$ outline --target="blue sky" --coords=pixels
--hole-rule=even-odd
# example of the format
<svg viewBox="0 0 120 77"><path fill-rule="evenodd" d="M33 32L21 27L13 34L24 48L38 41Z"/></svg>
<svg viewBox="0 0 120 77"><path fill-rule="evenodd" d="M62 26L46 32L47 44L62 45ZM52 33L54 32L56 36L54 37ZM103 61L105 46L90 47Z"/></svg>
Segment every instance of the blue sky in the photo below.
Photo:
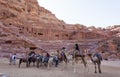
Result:
<svg viewBox="0 0 120 77"><path fill-rule="evenodd" d="M57 18L63 20L67 23L72 24L82 24L87 26L104 27L104 28L108 26L116 25L120 25L120 0L38 0L39 4L52 12L52 13L56 15Z"/></svg>

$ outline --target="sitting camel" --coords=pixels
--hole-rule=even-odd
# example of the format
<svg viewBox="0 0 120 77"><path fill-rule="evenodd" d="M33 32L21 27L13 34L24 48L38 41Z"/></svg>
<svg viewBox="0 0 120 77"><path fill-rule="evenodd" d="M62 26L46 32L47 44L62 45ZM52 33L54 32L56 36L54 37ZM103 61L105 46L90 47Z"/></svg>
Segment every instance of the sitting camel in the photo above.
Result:
<svg viewBox="0 0 120 77"><path fill-rule="evenodd" d="M101 64L102 58L100 54L98 53L93 54L95 55L89 54L88 55L93 63L94 63L95 67L95 73L97 73L97 68L98 66L98 69L99 73L103 73L101 71ZM96 66L97 64L97 67Z"/></svg>

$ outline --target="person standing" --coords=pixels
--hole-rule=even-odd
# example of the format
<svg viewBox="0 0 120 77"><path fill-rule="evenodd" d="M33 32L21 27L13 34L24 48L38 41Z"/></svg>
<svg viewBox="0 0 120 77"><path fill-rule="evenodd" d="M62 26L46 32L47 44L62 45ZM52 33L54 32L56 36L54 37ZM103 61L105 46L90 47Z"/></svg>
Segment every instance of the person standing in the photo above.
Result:
<svg viewBox="0 0 120 77"><path fill-rule="evenodd" d="M14 54L10 54L10 66L11 64L15 65L16 63L16 59L17 57L15 52Z"/></svg>
<svg viewBox="0 0 120 77"><path fill-rule="evenodd" d="M17 57L15 52L12 56L12 60L14 65L16 64L16 61Z"/></svg>

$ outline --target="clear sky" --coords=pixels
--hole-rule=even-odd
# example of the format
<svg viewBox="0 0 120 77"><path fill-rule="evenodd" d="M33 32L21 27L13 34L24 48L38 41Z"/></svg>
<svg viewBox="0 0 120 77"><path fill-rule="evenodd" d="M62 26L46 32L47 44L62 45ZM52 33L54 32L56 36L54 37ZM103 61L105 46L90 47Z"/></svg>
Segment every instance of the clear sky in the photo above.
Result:
<svg viewBox="0 0 120 77"><path fill-rule="evenodd" d="M120 25L120 0L38 0L39 4L49 10L54 14L55 14L57 18L63 20L67 23L72 24L82 24L87 26L104 27L115 25Z"/></svg>

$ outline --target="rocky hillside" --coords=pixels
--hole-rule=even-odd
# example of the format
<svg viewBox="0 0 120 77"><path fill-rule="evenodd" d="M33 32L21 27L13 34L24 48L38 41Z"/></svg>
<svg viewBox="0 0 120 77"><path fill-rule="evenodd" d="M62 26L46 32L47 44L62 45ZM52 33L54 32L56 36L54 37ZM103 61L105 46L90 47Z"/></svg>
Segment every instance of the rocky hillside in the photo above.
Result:
<svg viewBox="0 0 120 77"><path fill-rule="evenodd" d="M37 0L0 0L0 44L1 44L0 48L0 52L5 52L3 53L10 52L24 52L29 51L31 50L26 50L26 48L30 49L30 47L37 47L41 49L47 50L47 51L59 49L63 47L64 45L68 50L75 45L73 44L78 43L79 43L81 51L82 50L87 49L93 51L94 51L98 50L104 54L106 59L106 54L108 55L107 58L110 56L114 55L116 59L117 58L120 58L120 55L117 54L118 53L120 54L120 47L119 43L120 33L120 27L119 25L111 27L105 29L99 28L95 28L94 26L90 27L87 27L83 25L77 24L67 24L62 20L60 20L53 14L48 10L41 6L39 6ZM104 48L107 47L105 45L109 46L106 48L108 49Z"/></svg>
<svg viewBox="0 0 120 77"><path fill-rule="evenodd" d="M64 21L57 19L54 14L51 13L51 12L40 6L38 4L37 0L1 0L0 3L0 7L3 7L1 8L0 9L0 19L3 24L9 27L10 25L14 26L18 28L17 32L22 34L24 35L29 34L34 36L40 39L41 40L72 40L77 39L75 40L87 38L93 39L91 38L102 38L107 37L98 32L90 31L85 27L85 26L77 24L73 26L74 25L64 23Z"/></svg>

